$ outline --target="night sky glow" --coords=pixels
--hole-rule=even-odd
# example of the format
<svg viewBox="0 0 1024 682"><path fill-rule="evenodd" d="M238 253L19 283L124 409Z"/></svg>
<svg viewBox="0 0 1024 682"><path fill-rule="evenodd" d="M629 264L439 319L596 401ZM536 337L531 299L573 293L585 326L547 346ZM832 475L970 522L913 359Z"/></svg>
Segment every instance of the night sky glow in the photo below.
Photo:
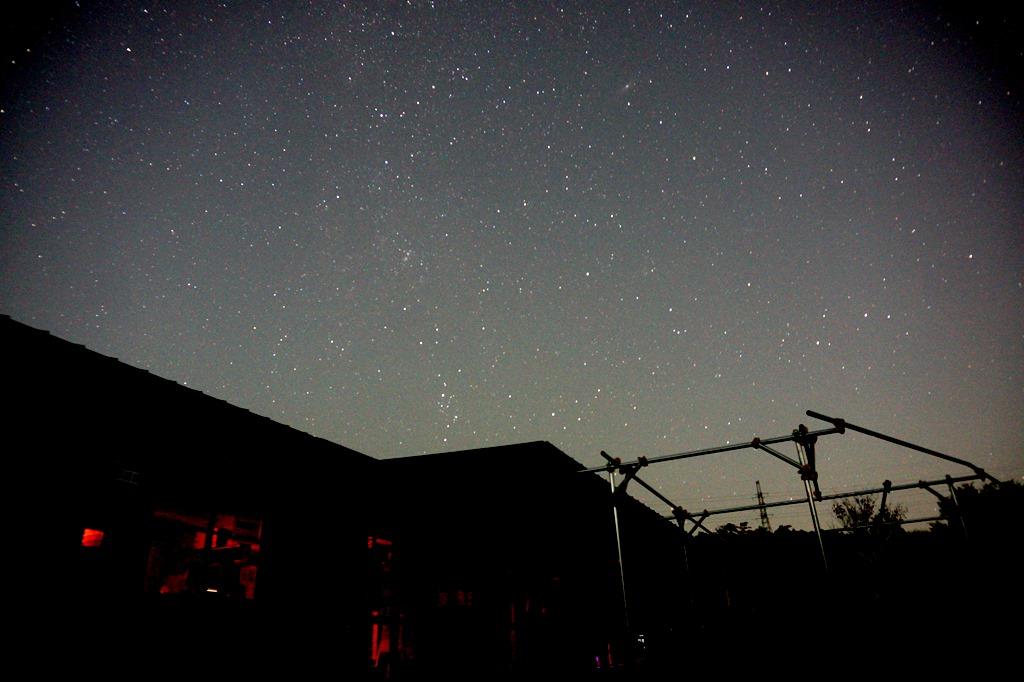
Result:
<svg viewBox="0 0 1024 682"><path fill-rule="evenodd" d="M599 465L601 449L628 460L789 433L811 408L964 457L1005 478L1024 474L1024 155L1019 24L926 3L516 3L55 2L5 37L0 124L0 310L13 318L371 456L390 457L546 439L586 465ZM766 454L748 451L649 468L643 477L689 510L750 503L758 478L770 500L802 493L798 475ZM970 472L857 435L824 438L818 448L824 493ZM806 509L791 506L772 513L773 522L807 527ZM900 496L918 516L935 512L932 499Z"/></svg>

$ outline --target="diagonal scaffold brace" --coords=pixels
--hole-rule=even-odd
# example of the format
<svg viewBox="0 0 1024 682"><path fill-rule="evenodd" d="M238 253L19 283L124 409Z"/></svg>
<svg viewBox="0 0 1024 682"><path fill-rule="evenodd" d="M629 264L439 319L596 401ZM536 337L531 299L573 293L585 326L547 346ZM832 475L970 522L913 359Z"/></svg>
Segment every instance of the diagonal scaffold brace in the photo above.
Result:
<svg viewBox="0 0 1024 682"><path fill-rule="evenodd" d="M844 419L831 417L808 409L805 415L833 424L841 433L846 429L857 432L947 461L955 463L971 469L980 477L997 485L999 481L988 473L982 468L966 460L956 457L879 432L849 422Z"/></svg>
<svg viewBox="0 0 1024 682"><path fill-rule="evenodd" d="M679 508L675 504L656 489L641 479L637 475L640 469L648 466L649 462L646 457L639 457L635 462L623 464L620 458L614 457L601 450L601 456L608 462L603 468L608 474L612 498L613 521L620 578L626 631L630 632L630 625L628 601L619 514L619 506L630 482L635 482L673 509ZM623 478L620 482L616 482L616 472L621 474Z"/></svg>

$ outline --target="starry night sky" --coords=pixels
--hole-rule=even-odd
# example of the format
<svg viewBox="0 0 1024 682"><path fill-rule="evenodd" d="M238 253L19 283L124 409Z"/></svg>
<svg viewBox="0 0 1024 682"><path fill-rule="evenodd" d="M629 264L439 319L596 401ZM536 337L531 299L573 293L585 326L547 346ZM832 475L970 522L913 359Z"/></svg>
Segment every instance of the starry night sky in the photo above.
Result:
<svg viewBox="0 0 1024 682"><path fill-rule="evenodd" d="M47 2L5 35L0 138L0 312L299 429L381 458L548 439L585 465L601 464L600 450L630 459L789 433L811 408L969 459L1002 478L1024 475L1024 164L1021 31L996 13L924 3L517 3ZM643 477L690 510L750 503L758 478L770 500L802 493L796 472L761 452L747 451L649 468ZM970 472L850 433L819 443L821 485L826 493ZM806 509L792 506L772 513L773 522L806 527ZM919 515L934 514L934 502L925 493L897 498Z"/></svg>

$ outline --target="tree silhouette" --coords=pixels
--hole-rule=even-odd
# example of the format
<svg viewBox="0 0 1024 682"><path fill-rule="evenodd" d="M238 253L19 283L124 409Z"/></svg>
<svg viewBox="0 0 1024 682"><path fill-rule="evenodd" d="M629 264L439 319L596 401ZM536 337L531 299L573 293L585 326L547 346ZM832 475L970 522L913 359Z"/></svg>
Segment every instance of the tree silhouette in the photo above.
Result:
<svg viewBox="0 0 1024 682"><path fill-rule="evenodd" d="M932 530L941 533L959 525L956 521L962 517L973 539L1002 543L1007 539L1019 534L1019 529L1024 518L1024 485L1016 481L1010 480L999 484L985 483L980 489L969 483L956 486L956 502L950 496L940 500L938 505L941 515L952 521L948 527L944 524L932 524Z"/></svg>
<svg viewBox="0 0 1024 682"><path fill-rule="evenodd" d="M728 536L745 534L753 531L748 521L744 521L739 524L731 523L727 523L717 527L715 531L716 534Z"/></svg>
<svg viewBox="0 0 1024 682"><path fill-rule="evenodd" d="M891 524L897 524L906 519L906 508L902 505L887 505L884 509L876 511L876 502L874 496L864 495L845 499L835 502L832 509L833 513L843 529L851 530L866 529L874 525Z"/></svg>

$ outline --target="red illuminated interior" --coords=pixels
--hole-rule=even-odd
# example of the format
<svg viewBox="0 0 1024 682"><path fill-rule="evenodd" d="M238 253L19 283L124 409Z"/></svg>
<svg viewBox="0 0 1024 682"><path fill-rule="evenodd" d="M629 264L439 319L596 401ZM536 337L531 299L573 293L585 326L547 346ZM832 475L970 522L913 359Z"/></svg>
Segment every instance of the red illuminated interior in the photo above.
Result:
<svg viewBox="0 0 1024 682"><path fill-rule="evenodd" d="M154 512L155 537L151 544L147 566L146 589L164 595L191 593L217 595L227 600L252 600L256 598L256 586L259 570L262 521L258 517L216 512L187 512L182 510L158 509Z"/></svg>

